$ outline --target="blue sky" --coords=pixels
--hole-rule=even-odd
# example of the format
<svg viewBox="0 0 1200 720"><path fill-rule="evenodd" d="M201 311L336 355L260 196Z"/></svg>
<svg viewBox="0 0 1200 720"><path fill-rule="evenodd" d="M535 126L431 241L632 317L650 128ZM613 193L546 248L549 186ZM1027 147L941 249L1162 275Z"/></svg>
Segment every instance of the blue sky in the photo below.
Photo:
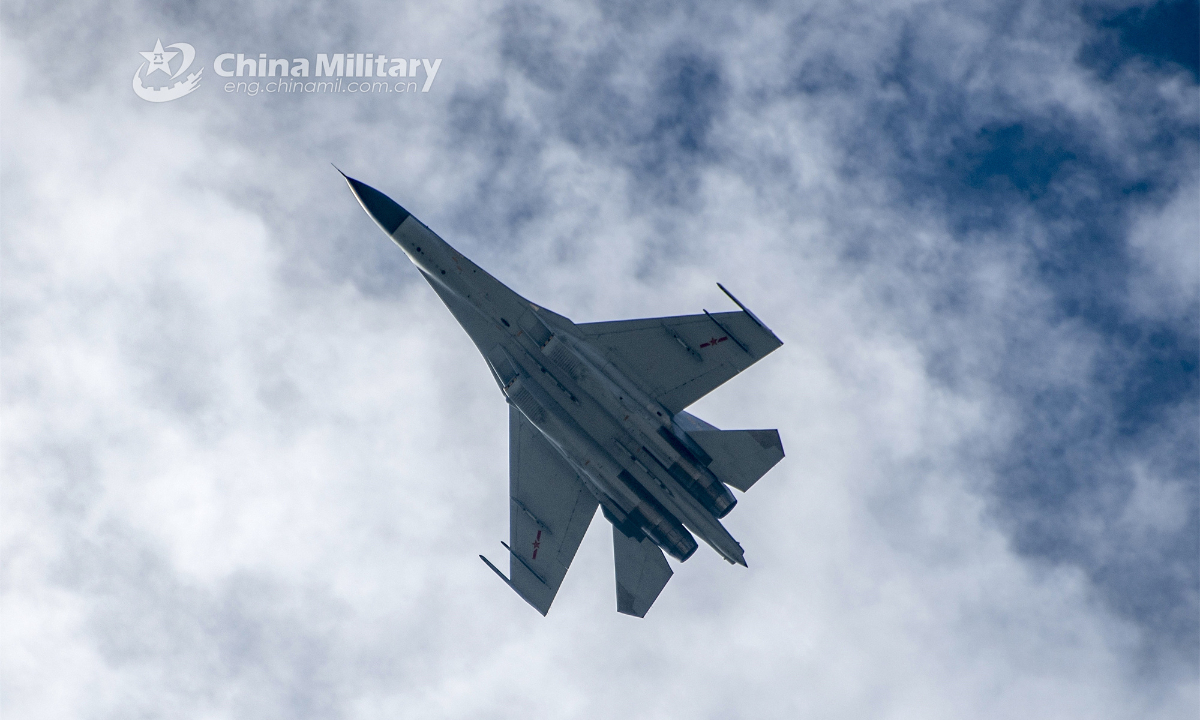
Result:
<svg viewBox="0 0 1200 720"><path fill-rule="evenodd" d="M1200 193L1197 14L1195 3L760 4L526 3L175 6L77 3L4 6L3 297L5 708L26 717L353 717L503 714L759 717L1190 717L1200 693ZM701 554L682 566L644 623L614 614L607 534L593 528L548 618L532 613L475 559L506 535L506 410L476 352L417 274L353 204L329 162L390 194L458 249L529 298L580 321L723 309L722 280L786 341L778 353L696 405L694 412L721 427L779 427L789 457L740 501L728 524L747 550L747 572ZM219 52L306 57L348 49L444 60L431 91L410 96L224 94L211 63ZM195 94L156 106L133 96L128 78L155 40L193 43L205 76Z"/></svg>

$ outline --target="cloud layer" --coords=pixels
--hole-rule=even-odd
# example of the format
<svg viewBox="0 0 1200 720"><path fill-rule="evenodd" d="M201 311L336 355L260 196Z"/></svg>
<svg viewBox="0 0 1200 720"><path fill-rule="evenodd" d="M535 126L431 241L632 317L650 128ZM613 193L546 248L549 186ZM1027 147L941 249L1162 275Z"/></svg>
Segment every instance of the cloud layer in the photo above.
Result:
<svg viewBox="0 0 1200 720"><path fill-rule="evenodd" d="M5 711L20 717L601 717L1190 717L1196 709L1200 610L1197 377L1200 201L1195 51L1167 31L1191 5L931 4L851 5L487 4L444 6L107 5L5 6L3 109L3 566ZM390 194L455 246L524 295L580 322L724 308L720 279L774 328L785 347L692 409L720 427L779 427L789 457L744 497L726 524L746 549L750 570L729 567L706 548L682 566L644 622L616 615L607 526L593 526L548 618L538 617L476 560L507 534L507 411L478 354L429 287L358 209L329 161ZM402 96L224 94L210 65L218 52L304 56L348 50L444 59L431 93ZM192 96L155 106L132 95L128 77L155 39L195 44L206 78Z"/></svg>

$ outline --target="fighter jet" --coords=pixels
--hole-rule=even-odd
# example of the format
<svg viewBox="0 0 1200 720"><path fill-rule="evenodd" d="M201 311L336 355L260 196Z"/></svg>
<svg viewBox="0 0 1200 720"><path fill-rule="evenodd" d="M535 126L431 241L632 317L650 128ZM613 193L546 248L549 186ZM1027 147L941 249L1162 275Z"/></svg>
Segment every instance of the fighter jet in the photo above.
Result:
<svg viewBox="0 0 1200 720"><path fill-rule="evenodd" d="M684 409L783 344L766 325L718 283L740 311L578 324L518 295L461 254L387 195L342 173L363 208L412 261L477 346L509 406L509 461L510 521L508 576L481 554L480 558L524 600L546 616L598 506L612 526L618 612L643 618L673 573L663 551L683 563L697 550L697 535L731 564L746 565L743 549L719 521L738 503L729 486L744 492L785 456L777 430L719 430Z"/></svg>

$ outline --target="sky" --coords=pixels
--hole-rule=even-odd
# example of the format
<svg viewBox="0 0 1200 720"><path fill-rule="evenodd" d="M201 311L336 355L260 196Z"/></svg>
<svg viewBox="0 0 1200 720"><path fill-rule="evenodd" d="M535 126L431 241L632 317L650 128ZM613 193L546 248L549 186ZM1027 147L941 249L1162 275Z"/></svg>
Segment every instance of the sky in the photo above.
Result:
<svg viewBox="0 0 1200 720"><path fill-rule="evenodd" d="M1080 2L513 3L7 2L0 5L0 403L0 709L9 718L662 718L1193 718L1200 699L1200 36L1195 2ZM748 492L724 523L745 548L749 568L731 567L705 547L681 565L645 620L616 614L609 528L596 519L547 617L539 616L477 560L507 538L507 408L477 351L415 269L361 210L330 163L386 193L519 294L580 322L734 309L714 283L723 282L785 341L776 352L689 409L720 428L779 428L788 457ZM427 93L229 93L213 62L222 52L287 59L350 52L442 61ZM199 87L171 102L146 103L130 84L156 41L194 45Z"/></svg>

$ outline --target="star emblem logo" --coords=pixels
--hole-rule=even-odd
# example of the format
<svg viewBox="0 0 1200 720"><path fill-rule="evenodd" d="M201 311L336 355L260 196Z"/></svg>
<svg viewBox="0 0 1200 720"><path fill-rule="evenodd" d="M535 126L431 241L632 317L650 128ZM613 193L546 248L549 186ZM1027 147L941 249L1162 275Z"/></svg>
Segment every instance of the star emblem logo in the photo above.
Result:
<svg viewBox="0 0 1200 720"><path fill-rule="evenodd" d="M202 69L196 71L169 87L149 87L142 81L160 70L172 81L189 69L195 57L195 49L189 43L175 43L164 48L159 38L153 50L148 52L138 52L145 60L135 73L133 79L133 90L140 97L151 102L164 102L184 96L195 90L201 79ZM182 53L180 68L172 73L171 62Z"/></svg>
<svg viewBox="0 0 1200 720"><path fill-rule="evenodd" d="M160 70L171 77L170 61L179 53L174 51L166 52L163 47L159 38L153 51L139 53L148 61L149 65L145 75L149 76L152 73Z"/></svg>

